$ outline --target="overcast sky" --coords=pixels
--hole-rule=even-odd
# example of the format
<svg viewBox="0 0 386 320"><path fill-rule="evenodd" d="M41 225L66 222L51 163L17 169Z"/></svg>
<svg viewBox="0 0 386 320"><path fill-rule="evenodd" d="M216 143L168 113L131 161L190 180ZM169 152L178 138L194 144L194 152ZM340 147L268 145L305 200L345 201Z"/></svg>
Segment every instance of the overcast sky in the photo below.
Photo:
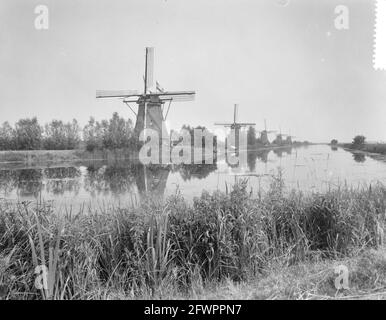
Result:
<svg viewBox="0 0 386 320"><path fill-rule="evenodd" d="M169 127L180 128L183 124L213 126L213 122L232 120L234 102L239 104L239 120L257 123L257 129L262 129L265 117L271 130L281 127L283 132L290 131L299 138L317 142L337 139L348 141L357 133L362 133L372 140L386 140L386 77L384 72L372 70L372 58L374 11L372 0L289 0L287 6L285 0L96 0L0 0L0 122L7 121L13 123L20 118L37 116L41 123L54 119L69 120L76 117L83 125L91 115L98 119L108 118L115 111L126 117L132 117L130 110L119 100L95 100L95 89L143 89L144 55L146 46L155 46L155 77L166 90L197 90L196 101L173 104L168 117ZM334 26L334 8L340 4L347 5L350 11L350 30L337 30ZM34 26L35 6L43 3L49 7L49 29L37 31Z"/></svg>

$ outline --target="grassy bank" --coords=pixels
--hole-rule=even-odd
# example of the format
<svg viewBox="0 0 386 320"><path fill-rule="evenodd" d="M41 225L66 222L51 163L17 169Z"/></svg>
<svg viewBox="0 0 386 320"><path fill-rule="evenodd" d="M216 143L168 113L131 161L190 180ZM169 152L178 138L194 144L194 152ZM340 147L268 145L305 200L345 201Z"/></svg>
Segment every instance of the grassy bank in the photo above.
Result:
<svg viewBox="0 0 386 320"><path fill-rule="evenodd" d="M315 254L309 259L290 266L282 260L274 260L268 264L261 274L246 281L237 282L227 279L220 282L214 282L204 285L200 283L194 285L187 295L181 295L176 297L183 299L223 299L227 300L248 299L312 299L325 300L338 299L342 300L353 299L386 299L386 251L382 249L375 250L371 249L362 251L342 259L323 259ZM337 290L334 283L337 277L336 268L341 265L347 266L349 273L349 288L345 290ZM127 298L123 293L115 293L110 298L123 299ZM179 292L171 292L175 295L170 294L159 298L173 299Z"/></svg>
<svg viewBox="0 0 386 320"><path fill-rule="evenodd" d="M359 151L373 153L379 154L386 155L386 144L382 143L367 143L365 144L360 146L356 146L353 144L343 144L342 146L347 149L355 151Z"/></svg>
<svg viewBox="0 0 386 320"><path fill-rule="evenodd" d="M141 207L116 209L110 212L103 212L55 215L50 206L23 203L16 205L1 201L0 214L1 291L3 298L16 299L95 299L120 298L287 298L335 297L333 265L343 262L349 265L353 291L339 293L344 295L369 294L386 285L386 259L380 247L386 204L386 187L376 186L361 190L339 189L323 194L304 195L298 192L284 192L282 180L277 178L272 181L271 189L257 198L252 198L245 183L239 183L228 193L204 193L190 205L179 193L162 203L150 199L142 203ZM35 268L40 265L48 266L48 290L35 288Z"/></svg>
<svg viewBox="0 0 386 320"><path fill-rule="evenodd" d="M42 150L20 151L0 151L0 165L5 166L8 164L20 164L32 166L37 165L48 165L54 163L63 163L67 162L74 163L89 160L118 160L123 159L128 160L133 160L135 155L132 151L127 149L107 150L96 150L91 152L79 149L80 150Z"/></svg>

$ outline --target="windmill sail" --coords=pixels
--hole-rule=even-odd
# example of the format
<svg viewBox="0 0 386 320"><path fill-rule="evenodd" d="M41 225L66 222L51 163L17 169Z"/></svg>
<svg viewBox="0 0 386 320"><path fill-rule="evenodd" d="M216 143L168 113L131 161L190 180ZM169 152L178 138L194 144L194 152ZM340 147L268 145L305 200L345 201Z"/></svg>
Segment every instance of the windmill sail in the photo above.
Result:
<svg viewBox="0 0 386 320"><path fill-rule="evenodd" d="M233 126L233 123L214 123L214 125L219 126L223 126L228 127L229 126Z"/></svg>
<svg viewBox="0 0 386 320"><path fill-rule="evenodd" d="M167 92L156 94L160 99L162 101L193 101L195 98L195 92L193 91L177 91L175 92Z"/></svg>
<svg viewBox="0 0 386 320"><path fill-rule="evenodd" d="M109 98L113 97L124 98L128 97L139 96L138 91L134 90L97 90L96 93L96 98Z"/></svg>
<svg viewBox="0 0 386 320"><path fill-rule="evenodd" d="M146 83L146 87L147 89L151 89L153 87L154 83L153 74L154 76L154 48L152 47L147 47L146 50L146 77L145 75Z"/></svg>

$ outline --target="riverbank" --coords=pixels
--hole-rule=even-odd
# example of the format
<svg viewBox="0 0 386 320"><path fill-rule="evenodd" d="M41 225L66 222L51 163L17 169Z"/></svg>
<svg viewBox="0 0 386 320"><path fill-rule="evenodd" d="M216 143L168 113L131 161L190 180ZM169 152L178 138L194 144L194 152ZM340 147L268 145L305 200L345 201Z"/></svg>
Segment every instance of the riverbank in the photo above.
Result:
<svg viewBox="0 0 386 320"><path fill-rule="evenodd" d="M288 149L295 148L306 147L314 145L317 145L317 143L313 143L307 142L309 143L298 142L294 142L290 144L275 145L277 144L261 145L254 146L252 145L248 145L248 151L256 152L269 150L282 149Z"/></svg>
<svg viewBox="0 0 386 320"><path fill-rule="evenodd" d="M385 155L386 155L386 144L384 143L367 143L361 146L356 146L352 144L340 144L338 145L342 147L345 149L352 151L356 151L370 153Z"/></svg>
<svg viewBox="0 0 386 320"><path fill-rule="evenodd" d="M105 161L109 162L126 161L138 161L138 152L128 149L120 149L108 150L110 149L95 150L91 152L84 149L78 149L74 150L37 150L15 151L0 151L0 168L14 167L33 167L69 165L79 164L83 162L92 161ZM205 150L197 150L197 152L203 153L203 159L207 159L207 161L215 161L215 158L224 159L226 155L222 153L218 156L216 151L203 149ZM272 150L281 149L286 150L296 146L287 145L289 146L273 146L259 147L256 149L248 149L248 152L262 152ZM192 148L191 153L193 155L196 149ZM295 147L299 147L302 145L298 145Z"/></svg>
<svg viewBox="0 0 386 320"><path fill-rule="evenodd" d="M19 151L0 151L0 166L5 167L8 165L15 165L20 164L34 167L32 166L46 165L48 166L54 164L67 163L74 164L85 161L90 161L105 160L109 161L122 160L134 160L134 152L126 149L108 150L98 150L91 152L85 150L77 149L75 150L41 150Z"/></svg>
<svg viewBox="0 0 386 320"><path fill-rule="evenodd" d="M338 294L351 296L366 289L369 294L386 285L386 261L381 248L386 205L386 188L379 185L364 189L341 188L322 194L305 195L298 191L289 193L284 191L283 181L278 177L272 180L271 189L257 198L252 197L245 183L236 184L230 192L204 193L191 204L178 193L161 203L154 199L144 200L139 208L125 207L85 214L76 212L56 215L51 205L31 203L12 204L0 201L0 248L3 270L0 280L4 299L32 299L53 298L57 299L158 298L286 298L290 299L335 297L333 265L348 264L354 291L345 290ZM49 291L35 289L35 268L42 265L50 266Z"/></svg>

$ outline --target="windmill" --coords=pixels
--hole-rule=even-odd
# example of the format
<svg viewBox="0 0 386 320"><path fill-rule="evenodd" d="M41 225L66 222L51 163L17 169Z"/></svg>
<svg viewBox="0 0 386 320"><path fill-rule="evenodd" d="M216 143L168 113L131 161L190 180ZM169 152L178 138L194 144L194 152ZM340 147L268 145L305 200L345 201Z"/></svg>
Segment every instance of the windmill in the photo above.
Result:
<svg viewBox="0 0 386 320"><path fill-rule="evenodd" d="M282 135L286 137L285 143L289 145L292 145L293 141L292 142L292 138L295 138L296 137L290 134L292 133L290 131L289 134L284 134Z"/></svg>
<svg viewBox="0 0 386 320"><path fill-rule="evenodd" d="M254 123L246 123L238 122L238 106L236 103L234 106L234 114L233 123L215 123L216 126L223 126L232 130L234 130L235 134L235 145L234 147L237 152L239 148L239 138L241 129L248 126L253 126L256 124Z"/></svg>
<svg viewBox="0 0 386 320"><path fill-rule="evenodd" d="M281 146L283 143L283 136L284 136L281 131L281 126L279 129L279 135L278 133L274 141L273 140L273 144L278 145L276 146Z"/></svg>
<svg viewBox="0 0 386 320"><path fill-rule="evenodd" d="M144 89L142 93L136 90L96 90L96 98L120 98L131 110L136 115L135 134L138 139L143 130L151 129L157 131L160 139L167 139L166 143L170 143L165 124L165 121L169 112L171 103L174 101L192 101L195 97L195 91L164 91L156 81L156 90L152 91L154 84L153 78L154 56L154 48L150 47L147 47L145 57ZM131 108L130 103L136 103L138 106L138 111L137 113ZM164 104L168 102L168 108L164 117Z"/></svg>
<svg viewBox="0 0 386 320"><path fill-rule="evenodd" d="M263 131L259 131L260 133L260 140L263 145L269 145L270 143L268 138L268 134L274 133L277 131L273 130L267 130L267 126L266 119L264 119L264 129Z"/></svg>

